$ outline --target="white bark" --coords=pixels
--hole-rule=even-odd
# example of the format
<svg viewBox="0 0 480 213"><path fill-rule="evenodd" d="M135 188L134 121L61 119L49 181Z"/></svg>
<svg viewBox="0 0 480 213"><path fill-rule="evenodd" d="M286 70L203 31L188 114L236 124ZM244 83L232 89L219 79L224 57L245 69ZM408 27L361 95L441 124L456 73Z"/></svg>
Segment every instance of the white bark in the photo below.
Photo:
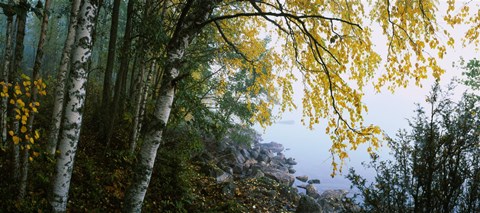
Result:
<svg viewBox="0 0 480 213"><path fill-rule="evenodd" d="M3 71L2 76L2 80L5 84L8 83L9 72L11 64L12 50L13 25L13 19L12 15L7 17L6 36L6 42L5 44L6 46ZM1 110L1 124L0 122L1 130L1 139L2 145L6 145L5 144L7 140L7 117L8 97L3 97L2 100L2 104L0 108Z"/></svg>
<svg viewBox="0 0 480 213"><path fill-rule="evenodd" d="M65 113L62 125L62 131L60 135L59 148L60 153L57 159L55 172L52 187L53 194L50 203L54 212L65 212L66 210L68 195L76 150L79 139L83 115L82 116L85 100L87 77L87 68L88 61L91 56L92 42L92 34L95 22L94 22L98 7L94 2L96 1L84 0L80 10L81 18L80 16L76 33L74 50L72 56L72 66L68 84L68 101L65 107Z"/></svg>
<svg viewBox="0 0 480 213"><path fill-rule="evenodd" d="M66 80L68 67L70 60L71 50L74 43L75 39L77 20L77 16L79 9L81 0L73 0L71 6L69 26L66 40L64 46L59 68L57 75L57 79L54 96L54 105L52 117L52 121L49 134L48 141L47 152L52 155L55 153L59 134L64 103L65 89Z"/></svg>
<svg viewBox="0 0 480 213"><path fill-rule="evenodd" d="M134 117L133 130L131 137L130 152L133 155L136 148L136 143L138 139L138 133L140 132L142 125L144 113L148 95L150 81L155 68L155 60L152 63L146 79L144 79L144 67L142 67L141 74L139 74L139 78L143 81L138 82L140 83L137 88L138 94L136 94Z"/></svg>
<svg viewBox="0 0 480 213"><path fill-rule="evenodd" d="M162 137L163 129L168 121L174 96L174 87L170 87L164 91L157 102L155 116L158 120L158 124L153 126L154 130L149 132L145 137L145 141L142 145L139 155L139 164L135 171L134 182L127 192L125 203L126 212L141 212L142 205L151 177L156 156Z"/></svg>

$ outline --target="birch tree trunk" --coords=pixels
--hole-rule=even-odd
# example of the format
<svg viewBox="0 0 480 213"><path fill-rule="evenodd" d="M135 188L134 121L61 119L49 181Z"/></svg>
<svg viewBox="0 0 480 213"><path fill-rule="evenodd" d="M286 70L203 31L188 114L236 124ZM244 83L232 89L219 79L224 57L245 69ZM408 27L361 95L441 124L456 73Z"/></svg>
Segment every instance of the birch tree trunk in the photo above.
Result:
<svg viewBox="0 0 480 213"><path fill-rule="evenodd" d="M48 9L49 11L50 0L45 0L44 5L42 21L39 40L32 74L32 80L36 81L40 79L40 69L44 53L43 48L45 43L46 33L48 25L48 20L49 16ZM26 189L28 180L29 160L29 148L24 147L22 155L22 165L20 182L19 189L18 199L20 200L24 198L26 193ZM35 117L35 113L31 112L27 122L28 127L28 131L32 136L34 131L33 126ZM32 91L30 102L30 104L34 104L37 100L38 92L37 88L33 82L30 89L31 93ZM31 143L28 140L27 143Z"/></svg>
<svg viewBox="0 0 480 213"><path fill-rule="evenodd" d="M196 35L201 30L202 26L198 25L207 19L213 8L220 0L192 0L187 1L178 20L173 34L166 48L167 57L160 95L156 102L153 120L148 124L146 134L138 158L138 162L135 168L133 181L126 193L124 211L127 212L141 212L143 202L151 177L157 152L161 142L163 132L166 127L170 114L175 92L176 79L179 75L185 52Z"/></svg>
<svg viewBox="0 0 480 213"><path fill-rule="evenodd" d="M4 62L3 67L2 80L5 84L9 82L9 75L11 63L12 52L12 48L13 42L12 43L13 29L13 15L14 17L13 9L9 11L4 8L4 13L7 17L6 36L6 44ZM8 99L7 95L2 98L1 108L0 106L1 112L1 119L0 123L1 129L1 139L2 145L6 145L7 137L7 115ZM8 85L4 85L5 88Z"/></svg>
<svg viewBox="0 0 480 213"><path fill-rule="evenodd" d="M69 66L71 51L73 45L75 40L76 29L77 23L77 17L80 5L81 0L73 0L71 6L69 26L66 40L64 46L59 68L57 75L54 97L54 104L52 118L52 122L50 127L50 131L48 139L47 152L51 155L55 154L61 122L63 111L65 91L65 87L67 75L67 71Z"/></svg>
<svg viewBox="0 0 480 213"><path fill-rule="evenodd" d="M151 80L153 73L155 70L155 61L152 61L152 63L149 71L145 80L143 75L144 71L141 71L142 74L139 76L142 78L142 82L139 86L138 84L138 89L139 93L138 93L135 101L134 120L131 137L130 150L130 154L133 155L136 148L136 143L138 139L138 134L141 130L143 119L145 108L147 101L149 88L149 84Z"/></svg>
<svg viewBox="0 0 480 213"><path fill-rule="evenodd" d="M82 122L86 90L87 76L87 72L86 67L91 56L92 44L92 32L94 28L95 22L94 22L98 7L95 0L84 0L81 5L79 21L76 33L74 50L72 56L72 66L68 84L68 97L65 109L65 113L62 125L62 131L60 137L59 149L60 153L57 159L55 172L52 185L52 196L50 202L53 212L65 212L67 204L69 188L74 164L74 160L79 139Z"/></svg>

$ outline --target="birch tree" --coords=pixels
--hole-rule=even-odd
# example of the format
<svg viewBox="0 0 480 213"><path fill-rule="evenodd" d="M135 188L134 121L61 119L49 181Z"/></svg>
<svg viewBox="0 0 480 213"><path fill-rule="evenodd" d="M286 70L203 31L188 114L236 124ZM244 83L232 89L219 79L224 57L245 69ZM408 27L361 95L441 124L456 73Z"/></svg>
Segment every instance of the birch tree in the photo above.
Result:
<svg viewBox="0 0 480 213"><path fill-rule="evenodd" d="M6 36L5 51L3 68L2 79L3 83L2 88L2 93L1 118L1 133L2 137L1 142L2 140L2 145L5 145L7 141L7 120L8 94L8 90L9 74L11 67L12 58L13 32L14 30L13 19L15 12L12 5L6 5L2 7L4 13L7 17Z"/></svg>
<svg viewBox="0 0 480 213"><path fill-rule="evenodd" d="M88 61L91 56L92 44L92 35L95 23L94 21L97 14L98 5L96 1L84 0L80 8L80 15L76 32L74 50L72 54L72 66L67 88L68 92L68 100L65 107L65 111L59 145L59 155L57 159L52 186L52 195L50 203L54 212L65 212L68 199L68 195L76 150L79 139L82 122L85 99L87 78L87 69Z"/></svg>
<svg viewBox="0 0 480 213"><path fill-rule="evenodd" d="M54 97L54 106L52 116L52 121L48 138L47 152L51 155L55 153L57 146L58 137L60 129L61 122L63 111L65 91L66 80L67 76L67 72L69 65L72 46L74 44L76 32L77 22L77 16L81 1L82 0L73 0L71 5L69 25L67 35L64 46L59 67L57 74Z"/></svg>

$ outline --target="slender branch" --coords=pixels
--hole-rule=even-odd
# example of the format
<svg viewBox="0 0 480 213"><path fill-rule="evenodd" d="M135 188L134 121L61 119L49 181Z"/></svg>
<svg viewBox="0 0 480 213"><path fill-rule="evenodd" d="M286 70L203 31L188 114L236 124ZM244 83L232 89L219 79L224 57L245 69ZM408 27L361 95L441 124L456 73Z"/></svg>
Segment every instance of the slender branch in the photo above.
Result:
<svg viewBox="0 0 480 213"><path fill-rule="evenodd" d="M350 25L354 26L362 30L364 29L358 24L340 18L328 17L321 15L296 15L289 13L282 12L278 13L270 12L256 12L254 13L240 13L228 15L226 15L214 17L200 24L202 26L209 24L216 21L229 19L241 17L252 17L259 16L266 17L264 16L281 17L288 17L297 20L312 18L322 19L340 22Z"/></svg>
<svg viewBox="0 0 480 213"><path fill-rule="evenodd" d="M220 34L223 39L236 53L240 55L243 59L252 64L255 62L251 60L238 49L235 44L232 43L226 36L221 28L221 26L217 23L219 22L214 22L216 27L218 30Z"/></svg>

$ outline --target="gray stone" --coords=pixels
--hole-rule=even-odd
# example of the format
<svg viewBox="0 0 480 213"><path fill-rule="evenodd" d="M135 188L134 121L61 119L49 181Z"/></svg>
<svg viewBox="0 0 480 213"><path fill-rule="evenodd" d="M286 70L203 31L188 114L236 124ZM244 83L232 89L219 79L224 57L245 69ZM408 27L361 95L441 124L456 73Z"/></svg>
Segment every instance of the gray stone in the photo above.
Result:
<svg viewBox="0 0 480 213"><path fill-rule="evenodd" d="M233 176L230 174L218 168L213 168L215 169L211 172L213 173L212 175L216 180L217 183L221 183L226 182L233 180Z"/></svg>
<svg viewBox="0 0 480 213"><path fill-rule="evenodd" d="M336 189L338 190L327 190L323 192L317 200L317 202L321 207L324 211L328 212L337 213L348 211L354 211L359 208L353 204L345 202L346 196L349 192L346 190Z"/></svg>
<svg viewBox="0 0 480 213"><path fill-rule="evenodd" d="M251 176L254 178L261 178L265 176L265 174L259 169L254 169Z"/></svg>
<svg viewBox="0 0 480 213"><path fill-rule="evenodd" d="M296 170L292 168L288 168L288 172L291 174L297 173L296 172Z"/></svg>
<svg viewBox="0 0 480 213"><path fill-rule="evenodd" d="M315 186L311 184L308 184L306 187L306 194L311 197L315 199L319 197L321 195L319 195L317 190Z"/></svg>
<svg viewBox="0 0 480 213"><path fill-rule="evenodd" d="M250 152L246 149L241 149L240 152L242 154L245 159L250 159L251 157Z"/></svg>
<svg viewBox="0 0 480 213"><path fill-rule="evenodd" d="M289 157L286 161L287 164L292 165L296 165L297 163L294 159L290 157L290 159Z"/></svg>
<svg viewBox="0 0 480 213"><path fill-rule="evenodd" d="M244 164L245 169L246 168L249 168L258 163L255 159L247 159Z"/></svg>
<svg viewBox="0 0 480 213"><path fill-rule="evenodd" d="M260 149L257 147L254 148L250 150L250 154L252 158L257 159L259 157Z"/></svg>
<svg viewBox="0 0 480 213"><path fill-rule="evenodd" d="M280 170L267 167L262 171L266 174L264 175L273 179L282 184L284 184L288 186L292 186L294 181L294 177L288 173Z"/></svg>
<svg viewBox="0 0 480 213"><path fill-rule="evenodd" d="M338 189L334 190L327 190L322 193L320 197L322 199L334 200L339 201L344 199L348 193L348 191L346 190L341 189Z"/></svg>
<svg viewBox="0 0 480 213"><path fill-rule="evenodd" d="M300 184L302 185L297 185L298 188L306 189L307 188L307 184Z"/></svg>
<svg viewBox="0 0 480 213"><path fill-rule="evenodd" d="M271 143L262 143L258 144L261 148L269 150L274 153L278 153L283 151L284 149L283 145L279 143L273 142L269 142Z"/></svg>
<svg viewBox="0 0 480 213"><path fill-rule="evenodd" d="M302 182L305 182L309 179L308 176L304 175L300 176L297 176L296 179Z"/></svg>
<svg viewBox="0 0 480 213"><path fill-rule="evenodd" d="M304 194L300 199L298 206L296 210L296 213L323 213L323 212L319 204L312 198L308 196L304 196Z"/></svg>
<svg viewBox="0 0 480 213"><path fill-rule="evenodd" d="M312 184L320 184L320 180L318 179L312 179L307 181L309 182L307 183Z"/></svg>

